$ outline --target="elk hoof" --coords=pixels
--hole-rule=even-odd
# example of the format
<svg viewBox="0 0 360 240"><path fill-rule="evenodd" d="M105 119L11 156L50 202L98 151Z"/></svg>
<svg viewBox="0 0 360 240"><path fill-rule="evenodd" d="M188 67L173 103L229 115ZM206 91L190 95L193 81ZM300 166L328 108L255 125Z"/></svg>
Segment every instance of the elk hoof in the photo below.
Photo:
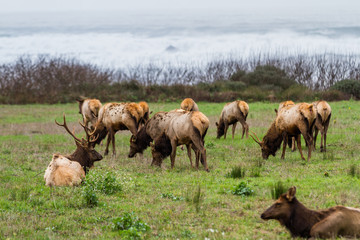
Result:
<svg viewBox="0 0 360 240"><path fill-rule="evenodd" d="M104 154L104 156L107 156L108 155L108 151L105 151Z"/></svg>
<svg viewBox="0 0 360 240"><path fill-rule="evenodd" d="M210 172L208 168L204 170L207 172Z"/></svg>
<svg viewBox="0 0 360 240"><path fill-rule="evenodd" d="M322 148L321 147L320 152L326 152L326 149Z"/></svg>

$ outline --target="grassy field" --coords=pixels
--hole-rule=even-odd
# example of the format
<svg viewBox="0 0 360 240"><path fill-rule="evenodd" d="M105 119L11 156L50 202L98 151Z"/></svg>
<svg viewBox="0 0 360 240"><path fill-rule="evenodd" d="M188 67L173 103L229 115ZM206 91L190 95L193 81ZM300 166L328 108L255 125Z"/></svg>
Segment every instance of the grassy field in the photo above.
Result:
<svg viewBox="0 0 360 240"><path fill-rule="evenodd" d="M354 101L330 102L333 112L328 134L328 152L320 153L319 147L314 151L310 164L301 160L299 152L292 152L288 149L284 160L280 159L281 152L267 160L262 160L260 148L251 138L240 139L241 126L238 126L235 139L231 140L231 128L226 139L216 139L216 123L224 103L198 103L199 109L209 117L211 124L205 142L210 172L192 169L185 151L178 148L175 168L171 171L169 158L165 159L162 169L150 166L151 156L150 149L145 150L143 157L128 159L130 133L126 131L118 132L116 136L117 157L108 156L96 164L87 177L88 181L80 187L69 187L49 188L44 185L44 172L54 153L71 154L75 149L74 141L62 128L55 125L54 119L61 121L65 111L71 130L74 126L78 136L82 136L81 128L77 122L80 118L77 104L51 105L0 105L0 239L85 239L96 238L103 239L122 238L171 239L290 239L290 234L277 221L261 221L260 214L275 201L271 198L271 189L280 180L286 187L297 186L297 198L311 209L325 208L339 204L360 208L360 172L349 175L351 169L359 170L360 125L359 120L360 104ZM262 138L275 116L274 109L278 105L271 103L250 103L248 122L252 131ZM153 112L178 108L181 103L149 103L150 107ZM245 182L254 193L249 196L239 196L231 193L240 182ZM245 175L242 179L226 177L232 169L239 166L245 169ZM136 226L124 231L118 226L126 222L136 222L136 218L141 219ZM97 186L104 183L107 190L114 188L114 192L104 191ZM104 152L105 145L96 147L100 154ZM308 154L303 141L304 155ZM127 213L132 213L133 219L129 218Z"/></svg>

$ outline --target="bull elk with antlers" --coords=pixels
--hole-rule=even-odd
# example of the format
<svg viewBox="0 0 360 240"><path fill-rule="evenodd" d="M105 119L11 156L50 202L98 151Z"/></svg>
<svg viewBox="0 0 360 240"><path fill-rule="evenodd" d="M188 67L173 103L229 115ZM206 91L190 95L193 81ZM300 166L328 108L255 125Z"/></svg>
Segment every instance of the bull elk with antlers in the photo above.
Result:
<svg viewBox="0 0 360 240"><path fill-rule="evenodd" d="M55 123L60 126L64 127L67 132L74 138L77 148L74 153L70 155L66 155L54 154L52 160L48 166L45 172L44 178L47 186L71 186L80 184L82 180L87 172L89 168L93 166L95 161L100 161L103 157L93 148L92 144L96 141L97 137L94 137L94 132L90 133L88 128L84 125L80 123L80 124L84 129L87 137L86 141L84 138L80 139L72 132L69 129L66 122L65 113L63 117L64 123L60 125L55 119Z"/></svg>
<svg viewBox="0 0 360 240"><path fill-rule="evenodd" d="M251 136L260 146L262 151L262 158L267 159L269 155L275 156L276 151L280 148L281 143L283 142L283 150L281 158L284 160L287 141L288 137L296 137L297 145L302 159L305 160L302 152L301 143L301 136L302 134L308 146L312 146L313 142L312 132L316 117L316 111L314 108L313 104L301 103L295 105L291 105L283 108L279 111L275 120L272 124L261 142L254 132ZM308 161L310 161L311 155L311 151L312 147L308 147Z"/></svg>

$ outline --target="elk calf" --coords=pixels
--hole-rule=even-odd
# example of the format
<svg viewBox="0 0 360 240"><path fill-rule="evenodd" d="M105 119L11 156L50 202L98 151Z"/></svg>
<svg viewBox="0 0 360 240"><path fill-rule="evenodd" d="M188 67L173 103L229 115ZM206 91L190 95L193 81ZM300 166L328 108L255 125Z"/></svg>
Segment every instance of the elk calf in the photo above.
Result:
<svg viewBox="0 0 360 240"><path fill-rule="evenodd" d="M220 117L219 122L216 122L217 130L217 138L219 139L220 137L224 135L224 139L226 139L226 136L229 125L233 125L232 130L232 137L234 140L235 129L238 121L242 124L242 138L244 137L245 131L246 133L246 137L248 137L249 126L246 122L249 110L249 107L247 103L243 101L235 101L225 105L221 113Z"/></svg>
<svg viewBox="0 0 360 240"><path fill-rule="evenodd" d="M107 155L110 142L111 140L113 151L113 156L117 155L116 154L115 145L115 133L120 130L129 130L134 135L136 135L139 124L143 115L142 107L135 103L107 103L101 108L99 112L99 116L95 126L96 128L95 134L99 136L94 144L98 144L108 135L106 147L104 155Z"/></svg>
<svg viewBox="0 0 360 240"><path fill-rule="evenodd" d="M45 172L44 178L47 186L71 186L78 185L84 177L88 170L88 169L92 167L95 161L100 161L103 157L92 147L92 143L96 141L96 139L93 134L88 132L88 128L84 125L81 124L85 131L88 140L77 138L69 129L66 123L65 115L63 116L64 124L59 124L55 119L55 123L60 126L64 127L67 132L74 138L77 148L73 154L69 155L64 155L54 154L52 160L48 166Z"/></svg>
<svg viewBox="0 0 360 240"><path fill-rule="evenodd" d="M283 141L283 150L281 158L284 159L285 155L286 146L288 137L296 137L298 148L302 159L305 160L302 152L301 143L301 134L302 134L308 146L313 146L312 138L312 132L313 126L315 122L316 116L316 111L312 104L300 103L295 105L291 105L283 108L278 114L275 120L264 137L262 142L259 140L255 133L255 137L251 135L255 142L256 142L260 145L262 152L263 159L267 159L270 154L274 156L276 152L280 147L280 146ZM308 161L310 161L311 155L311 147L308 147Z"/></svg>
<svg viewBox="0 0 360 240"><path fill-rule="evenodd" d="M194 111L192 112L187 112L177 117L171 119L167 128L160 137L154 139L155 144L152 146L153 164L161 166L163 159L170 155L171 161L171 166L173 169L175 162L176 150L177 146L184 144L187 146L189 155L191 145L194 145L194 148L197 149L197 157L196 166L198 169L200 156L201 156L201 161L206 171L209 171L207 166L206 155L206 150L204 146L204 138L207 132L209 125L209 120L205 115L198 111Z"/></svg>
<svg viewBox="0 0 360 240"><path fill-rule="evenodd" d="M281 195L277 201L264 212L261 214L261 218L265 220L273 219L277 220L290 231L292 237L313 238L334 238L338 237L355 238L360 236L360 209L341 206L336 206L328 209L317 211L311 210L307 208L295 198L296 191L296 187L291 187L287 192Z"/></svg>
<svg viewBox="0 0 360 240"><path fill-rule="evenodd" d="M186 98L182 101L181 105L181 109L182 109L186 111L199 111L199 109L196 103L195 102L192 98Z"/></svg>
<svg viewBox="0 0 360 240"><path fill-rule="evenodd" d="M79 113L82 115L84 124L87 128L89 123L91 124L91 125L92 130L97 120L98 115L99 111L102 106L101 102L97 99L91 99L81 98L77 98L79 99L75 99L79 102Z"/></svg>
<svg viewBox="0 0 360 240"><path fill-rule="evenodd" d="M315 124L314 146L315 149L316 145L316 141L318 133L319 130L321 134L321 140L320 151L322 152L326 152L326 143L327 133L330 121L331 115L331 108L329 104L325 101L320 100L313 103L316 109L317 113Z"/></svg>

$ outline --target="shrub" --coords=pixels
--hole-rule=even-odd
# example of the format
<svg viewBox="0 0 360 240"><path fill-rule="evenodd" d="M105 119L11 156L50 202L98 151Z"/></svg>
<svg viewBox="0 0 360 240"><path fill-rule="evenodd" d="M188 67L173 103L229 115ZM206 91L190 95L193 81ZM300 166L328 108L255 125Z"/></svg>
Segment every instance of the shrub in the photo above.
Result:
<svg viewBox="0 0 360 240"><path fill-rule="evenodd" d="M274 184L271 188L271 193L272 199L277 199L279 198L281 194L285 193L287 190L286 186L285 188L282 182L280 181L278 181L278 182Z"/></svg>
<svg viewBox="0 0 360 240"><path fill-rule="evenodd" d="M333 85L332 89L338 90L345 93L350 94L352 95L358 99L360 98L360 81L351 79L346 79L338 82Z"/></svg>
<svg viewBox="0 0 360 240"><path fill-rule="evenodd" d="M231 170L226 176L232 178L241 178L245 177L245 168L241 166L235 166L237 167L233 167Z"/></svg>
<svg viewBox="0 0 360 240"><path fill-rule="evenodd" d="M90 171L87 175L85 180L84 185L91 187L94 191L98 191L105 194L109 195L122 191L122 187L120 182L115 178L117 177L113 174L115 173L107 172Z"/></svg>
<svg viewBox="0 0 360 240"><path fill-rule="evenodd" d="M253 194L254 192L251 188L246 185L248 184L244 182L240 182L240 184L235 187L231 192L232 194L242 196L249 196Z"/></svg>
<svg viewBox="0 0 360 240"><path fill-rule="evenodd" d="M83 189L83 194L82 194L86 205L89 207L93 207L98 205L98 200L95 189L91 186L84 186Z"/></svg>
<svg viewBox="0 0 360 240"><path fill-rule="evenodd" d="M204 195L201 191L201 188L199 184L195 191L192 195L192 196L187 195L186 197L186 201L189 203L194 205L195 207L196 212L199 212L201 207L201 203L202 203L204 199Z"/></svg>
<svg viewBox="0 0 360 240"><path fill-rule="evenodd" d="M353 177L355 177L360 178L360 171L356 165L354 164L353 163L350 167L348 174Z"/></svg>

